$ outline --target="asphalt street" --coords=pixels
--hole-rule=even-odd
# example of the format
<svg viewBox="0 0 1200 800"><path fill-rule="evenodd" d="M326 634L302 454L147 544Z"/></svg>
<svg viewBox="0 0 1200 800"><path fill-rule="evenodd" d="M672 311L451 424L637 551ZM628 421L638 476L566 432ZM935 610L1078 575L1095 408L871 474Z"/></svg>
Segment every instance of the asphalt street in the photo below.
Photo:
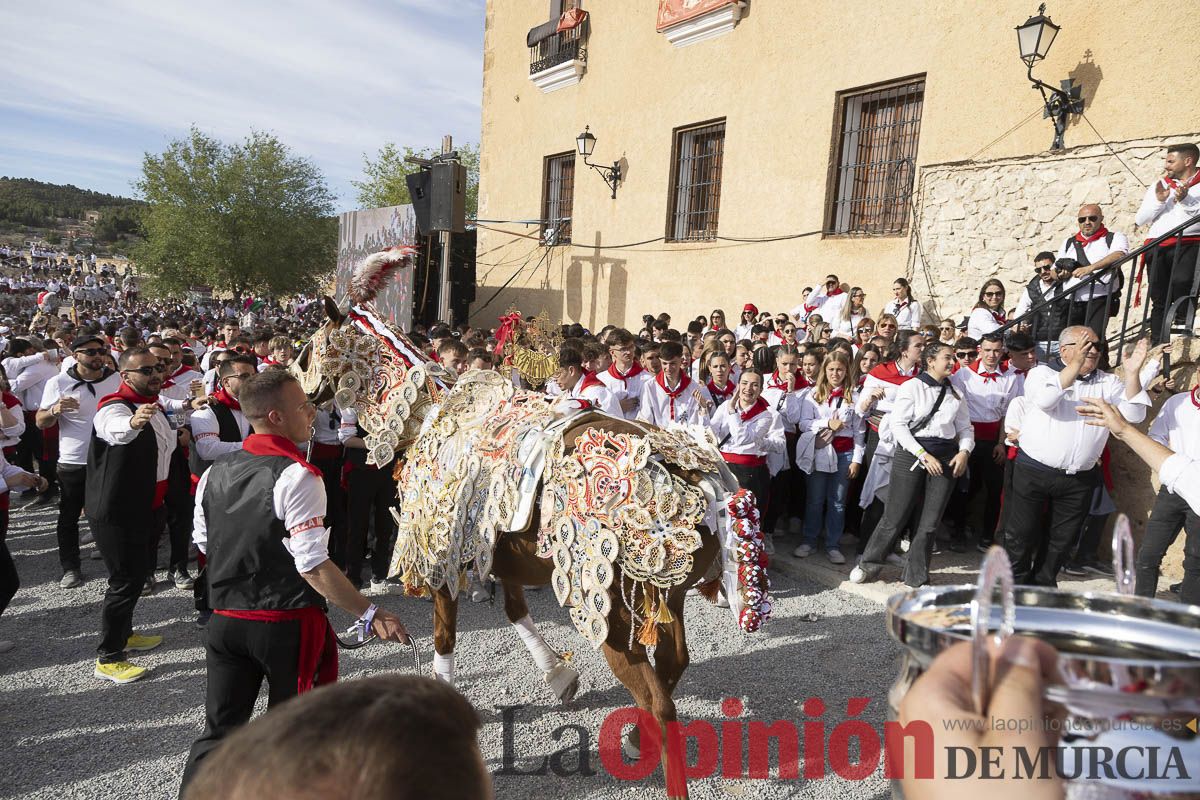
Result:
<svg viewBox="0 0 1200 800"><path fill-rule="evenodd" d="M84 547L85 586L72 590L58 589L59 571L53 527L56 509L16 509L8 538L24 585L0 622L0 639L14 640L17 647L0 658L0 797L138 799L175 797L187 749L201 729L205 682L201 631L194 626L191 593L164 587L139 602L134 622L139 631L164 635L165 645L136 659L153 669L148 679L122 687L91 676L105 581L102 562L90 558L94 545ZM774 574L775 616L759 634L740 634L730 614L697 597L688 598L687 619L691 663L676 693L679 716L685 722L705 720L721 733L720 748L732 748L739 737L725 734L722 700L739 697L743 705L738 731L745 737L749 722L807 721L800 704L813 696L823 700L826 737L844 718L850 698L871 698L861 717L878 729L886 714L885 693L896 673L898 649L884 633L882 608L878 603L807 579ZM582 675L579 693L571 705L558 705L497 605L464 603L459 618L458 685L484 719L481 741L498 797L644 798L663 795L661 770L638 782L614 777L600 761L600 731L606 715L631 704L629 696L546 590L530 594L531 612L551 646L570 652ZM722 777L719 757L716 776L693 778L689 784L693 798L872 798L888 794L881 771L856 782L831 775L818 779L779 779L777 752L772 748L770 778ZM377 644L341 656L342 679L413 667L407 653L399 647ZM389 596L379 601L400 613L422 646L427 671L431 654L431 605L417 600ZM692 746L690 760L703 766L705 754Z"/></svg>

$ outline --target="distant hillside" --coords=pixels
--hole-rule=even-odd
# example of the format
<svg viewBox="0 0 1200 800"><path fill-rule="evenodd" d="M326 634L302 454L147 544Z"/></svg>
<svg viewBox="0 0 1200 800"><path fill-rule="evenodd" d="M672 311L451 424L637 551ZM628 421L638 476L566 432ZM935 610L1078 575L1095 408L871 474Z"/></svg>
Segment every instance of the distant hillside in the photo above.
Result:
<svg viewBox="0 0 1200 800"><path fill-rule="evenodd" d="M103 251L137 236L140 231L140 201L79 188L73 185L57 185L26 178L0 177L0 237L16 245L28 238L43 239L51 245L74 243L90 252ZM98 218L87 219L87 212L99 212Z"/></svg>

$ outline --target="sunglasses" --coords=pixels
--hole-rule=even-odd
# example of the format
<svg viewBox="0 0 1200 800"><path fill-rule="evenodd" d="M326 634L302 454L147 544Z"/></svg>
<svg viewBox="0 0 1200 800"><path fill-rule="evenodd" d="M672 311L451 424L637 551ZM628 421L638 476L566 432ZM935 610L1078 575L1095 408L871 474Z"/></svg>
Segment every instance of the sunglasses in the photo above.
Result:
<svg viewBox="0 0 1200 800"><path fill-rule="evenodd" d="M155 364L157 365L135 368L131 368L121 371L123 373L135 372L147 377L151 376L156 373L165 373L167 368L164 364Z"/></svg>
<svg viewBox="0 0 1200 800"><path fill-rule="evenodd" d="M88 348L84 349L81 349L74 351L78 355L95 356L107 354L108 350L101 348Z"/></svg>
<svg viewBox="0 0 1200 800"><path fill-rule="evenodd" d="M1001 291L990 291L983 294L984 297L1003 297L1005 292Z"/></svg>
<svg viewBox="0 0 1200 800"><path fill-rule="evenodd" d="M1100 221L1101 217L1097 215L1091 215L1087 216L1082 216L1077 218L1078 223L1082 224L1086 222L1096 222Z"/></svg>
<svg viewBox="0 0 1200 800"><path fill-rule="evenodd" d="M938 329L941 331L951 331L955 330L953 326L942 326Z"/></svg>
<svg viewBox="0 0 1200 800"><path fill-rule="evenodd" d="M961 352L957 352L956 354L958 358L962 359L974 357L977 353L974 351L965 351Z"/></svg>
<svg viewBox="0 0 1200 800"><path fill-rule="evenodd" d="M873 332L874 328L871 326L865 326L857 329L859 333L864 333L864 332L868 333Z"/></svg>
<svg viewBox="0 0 1200 800"><path fill-rule="evenodd" d="M1043 266L1035 266L1035 271L1040 272L1046 272L1054 270L1054 265L1045 265Z"/></svg>
<svg viewBox="0 0 1200 800"><path fill-rule="evenodd" d="M252 352L252 348L245 347L245 346L234 347L234 352L241 354L248 354Z"/></svg>
<svg viewBox="0 0 1200 800"><path fill-rule="evenodd" d="M827 286L835 286L837 285L837 281L833 280L829 280L824 284Z"/></svg>

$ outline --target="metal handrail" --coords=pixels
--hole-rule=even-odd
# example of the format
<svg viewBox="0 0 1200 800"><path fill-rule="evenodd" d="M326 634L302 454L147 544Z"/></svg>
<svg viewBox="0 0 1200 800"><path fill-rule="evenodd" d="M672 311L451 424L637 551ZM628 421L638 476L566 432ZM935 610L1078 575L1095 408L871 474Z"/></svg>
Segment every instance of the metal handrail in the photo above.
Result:
<svg viewBox="0 0 1200 800"><path fill-rule="evenodd" d="M1187 228L1200 223L1200 213L1155 238L1131 250L1118 261L1089 275L1066 291L1061 291L1032 305L1028 312L1005 323L996 332L1003 335L1026 322L1034 322L1038 314L1050 306L1071 298L1106 278L1114 276L1128 265L1132 265L1125 283L1125 295L1120 328L1116 336L1109 339L1110 350L1116 347L1114 365L1119 364L1123 357L1124 345L1134 337L1141 335L1151 326L1147 319L1151 311L1149 298L1145 298L1141 319L1130 323L1139 264L1149 252L1150 268L1159 253L1159 245L1175 236L1171 278L1178 267L1178 251L1183 239L1179 235ZM1190 295L1176 299L1164 312L1160 340L1167 341L1172 331L1172 321L1176 312L1184 303L1188 303L1186 330L1192 330L1196 311L1197 295L1200 291L1200 269L1196 269ZM1082 302L1110 302L1106 297ZM1048 350L1051 342L1048 335L1045 341ZM1168 365L1164 358L1164 372Z"/></svg>

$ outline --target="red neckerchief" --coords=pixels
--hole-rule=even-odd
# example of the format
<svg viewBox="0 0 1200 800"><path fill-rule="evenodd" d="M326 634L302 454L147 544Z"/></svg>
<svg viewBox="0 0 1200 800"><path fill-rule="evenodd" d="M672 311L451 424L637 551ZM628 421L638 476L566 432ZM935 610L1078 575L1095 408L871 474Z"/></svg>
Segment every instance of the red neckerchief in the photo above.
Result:
<svg viewBox="0 0 1200 800"><path fill-rule="evenodd" d="M811 313L821 306L819 302L815 305L809 305L806 301L803 305L806 315ZM819 298L824 296L818 295Z"/></svg>
<svg viewBox="0 0 1200 800"><path fill-rule="evenodd" d="M610 376L619 380L625 385L627 380L639 374L644 371L644 367L639 362L635 360L629 372L625 374L620 373L614 362L607 371Z"/></svg>
<svg viewBox="0 0 1200 800"><path fill-rule="evenodd" d="M833 291L826 294L826 298L831 298L839 295L844 293L844 290L840 286Z"/></svg>
<svg viewBox="0 0 1200 800"><path fill-rule="evenodd" d="M760 395L751 408L743 411L739 409L739 415L742 422L747 422L768 409L768 404Z"/></svg>
<svg viewBox="0 0 1200 800"><path fill-rule="evenodd" d="M252 455L271 456L276 456L288 458L302 465L305 469L319 478L323 476L321 470L308 462L293 442L281 436L270 434L251 434L243 441L243 449Z"/></svg>
<svg viewBox="0 0 1200 800"><path fill-rule="evenodd" d="M1192 391L1190 394L1191 399L1194 405L1200 410L1200 383ZM7 398L5 401L7 405Z"/></svg>
<svg viewBox="0 0 1200 800"><path fill-rule="evenodd" d="M0 398L6 407L10 409L20 405L20 401L13 393L6 391L0 394Z"/></svg>
<svg viewBox="0 0 1200 800"><path fill-rule="evenodd" d="M593 386L604 386L603 382L598 378L594 372L590 371L584 371L577 390L579 394Z"/></svg>
<svg viewBox="0 0 1200 800"><path fill-rule="evenodd" d="M173 374L169 376L168 380L173 381L180 376L185 373L191 370L189 366L181 364L181 365Z"/></svg>
<svg viewBox="0 0 1200 800"><path fill-rule="evenodd" d="M893 304L897 313L902 310L906 308L911 302L911 298L910 298L903 301L893 300Z"/></svg>
<svg viewBox="0 0 1200 800"><path fill-rule="evenodd" d="M158 394L151 397L141 395L136 392L127 384L123 382L119 386L117 392L101 398L98 402L97 409L102 408L109 404L118 400L128 401L137 405L156 404L161 410L162 406L159 403Z"/></svg>
<svg viewBox="0 0 1200 800"><path fill-rule="evenodd" d="M1200 183L1200 171L1199 169L1185 185L1186 188L1190 188ZM1170 189L1178 189L1179 183L1173 179L1168 177L1164 177L1163 180Z"/></svg>
<svg viewBox="0 0 1200 800"><path fill-rule="evenodd" d="M711 395L720 402L729 398L734 392L736 388L735 384L731 381L727 381L724 389L718 389L710 378L706 384Z"/></svg>
<svg viewBox="0 0 1200 800"><path fill-rule="evenodd" d="M225 406L233 410L241 410L239 401L230 395L223 386L213 393L213 399Z"/></svg>
<svg viewBox="0 0 1200 800"><path fill-rule="evenodd" d="M832 390L828 399L827 400L827 404L832 406L834 399L844 398L844 387L839 387Z"/></svg>
<svg viewBox="0 0 1200 800"><path fill-rule="evenodd" d="M917 370L914 368L911 374L906 375L901 372L898 366L898 360L876 365L868 374L877 379L897 386L901 385L911 379L917 374Z"/></svg>
<svg viewBox="0 0 1200 800"><path fill-rule="evenodd" d="M690 386L691 382L690 378L681 372L679 383L676 389L672 390L665 385L665 370L660 372L656 375L655 380L661 390L666 394L669 399L669 409L671 421L675 420L675 400Z"/></svg>
<svg viewBox="0 0 1200 800"><path fill-rule="evenodd" d="M981 360L979 359L969 365L969 369L977 374L985 383L997 381L1001 374L999 371L993 372L980 372L981 364Z"/></svg>
<svg viewBox="0 0 1200 800"><path fill-rule="evenodd" d="M1086 246L1092 242L1102 238L1107 235L1108 231L1106 227L1102 225L1095 233L1090 236L1086 237L1080 232L1077 232L1074 239L1082 245Z"/></svg>
<svg viewBox="0 0 1200 800"><path fill-rule="evenodd" d="M262 363L264 366L277 365L280 363L269 355L262 358Z"/></svg>
<svg viewBox="0 0 1200 800"><path fill-rule="evenodd" d="M772 374L766 388L778 389L786 393L788 392L787 383L786 381L781 381L778 370L772 373ZM799 388L799 376L797 376L797 380L795 388Z"/></svg>
<svg viewBox="0 0 1200 800"><path fill-rule="evenodd" d="M992 317L998 324L1003 325L1007 322L1006 316L1003 312L999 312L988 310Z"/></svg>

